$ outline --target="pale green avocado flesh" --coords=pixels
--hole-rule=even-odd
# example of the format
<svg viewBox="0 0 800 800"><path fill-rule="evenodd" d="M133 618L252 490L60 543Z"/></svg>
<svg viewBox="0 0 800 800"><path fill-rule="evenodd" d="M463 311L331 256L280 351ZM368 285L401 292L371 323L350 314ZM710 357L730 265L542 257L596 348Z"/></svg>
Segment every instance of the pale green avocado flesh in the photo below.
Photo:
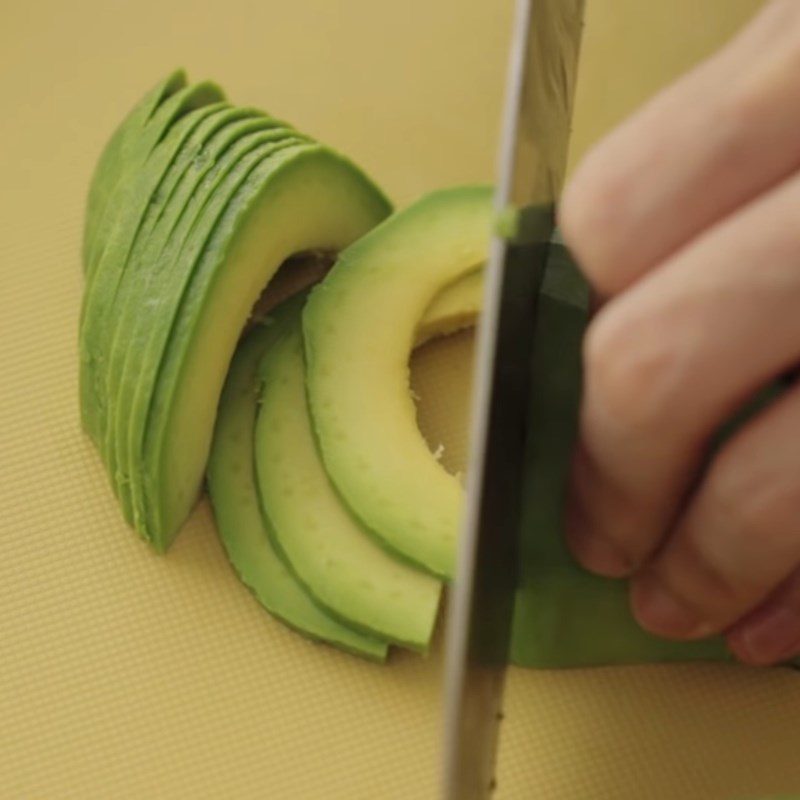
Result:
<svg viewBox="0 0 800 800"><path fill-rule="evenodd" d="M229 559L240 578L267 610L292 628L314 639L330 643L350 652L378 661L386 660L388 643L355 631L334 619L313 602L279 557L272 545L268 523L261 514L255 483L253 440L257 407L257 365L272 336L270 327L257 327L242 340L232 361L219 407L208 468L208 489L219 534Z"/></svg>
<svg viewBox="0 0 800 800"><path fill-rule="evenodd" d="M256 165L246 176L214 224L193 267L190 284L182 296L162 360L147 414L142 450L133 442L130 458L137 477L131 479L131 486L141 486L141 504L134 495L134 518L138 529L160 550L166 550L197 499L209 449L214 417L227 366L240 332L262 290L282 262L295 253L313 250L338 252L386 217L390 207L381 193L353 164L320 145L300 145L282 150Z"/></svg>
<svg viewBox="0 0 800 800"><path fill-rule="evenodd" d="M417 426L415 407L409 391L408 365L416 327L433 298L445 286L473 271L486 260L491 226L491 190L487 187L465 187L433 193L383 223L341 254L328 277L312 292L303 317L309 401L326 469L351 510L386 547L437 576L452 578L463 493L459 482L433 456Z"/></svg>
<svg viewBox="0 0 800 800"><path fill-rule="evenodd" d="M250 331L240 342L228 372L218 410L208 467L207 482L219 534L231 563L239 576L268 611L299 632L370 659L384 660L389 644L374 637L355 631L330 615L309 595L284 562L284 558L272 544L277 535L267 516L260 511L254 468L254 439L259 383L257 376L258 364L282 328L274 322L274 314ZM480 309L482 288L482 274L475 272L445 288L429 306L416 332L416 344L473 324ZM285 302L276 314L286 319L299 314L304 294ZM289 497L280 497L281 502L302 502L302 495L294 493Z"/></svg>
<svg viewBox="0 0 800 800"><path fill-rule="evenodd" d="M192 263L185 256L191 236L197 235L198 213L212 202L219 207L227 196L220 188L222 180L236 166L241 155L269 142L271 148L261 147L262 158L280 146L299 143L302 139L264 117L232 119L207 142L200 157L193 158L181 177L170 203L146 242L140 260L147 268L127 268L128 285L119 294L125 298L123 307L117 315L116 337L112 347L107 376L107 391L115 404L114 415L109 415L106 442L108 468L115 476L119 496L127 515L132 517L129 456L129 430L134 430L138 421L133 416L132 407L141 407L143 392L151 391L182 289L189 281Z"/></svg>
<svg viewBox="0 0 800 800"><path fill-rule="evenodd" d="M390 555L357 521L342 502L327 475L317 449L306 400L300 305L295 302L273 314L271 325L274 335L262 358L259 373L262 384L255 434L255 456L257 485L263 511L274 533L275 543L304 587L326 611L357 628L413 649L426 651L435 625L441 587L437 580Z"/></svg>
<svg viewBox="0 0 800 800"><path fill-rule="evenodd" d="M432 339L449 335L475 324L482 308L484 284L484 269L477 269L448 285L434 297L417 326L415 337L415 346L419 346Z"/></svg>

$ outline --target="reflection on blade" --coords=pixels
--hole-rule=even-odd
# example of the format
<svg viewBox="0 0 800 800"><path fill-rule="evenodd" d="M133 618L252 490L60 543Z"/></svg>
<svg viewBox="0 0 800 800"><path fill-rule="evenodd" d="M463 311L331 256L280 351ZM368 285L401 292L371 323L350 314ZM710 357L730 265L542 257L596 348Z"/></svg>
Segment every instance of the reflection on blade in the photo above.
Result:
<svg viewBox="0 0 800 800"><path fill-rule="evenodd" d="M520 498L536 297L553 229L554 208L563 185L584 0L518 0L501 145L499 180L495 201L499 228L492 244L478 341L467 498L457 578L451 599L447 645L444 800L486 800L494 786L494 766L516 583Z"/></svg>

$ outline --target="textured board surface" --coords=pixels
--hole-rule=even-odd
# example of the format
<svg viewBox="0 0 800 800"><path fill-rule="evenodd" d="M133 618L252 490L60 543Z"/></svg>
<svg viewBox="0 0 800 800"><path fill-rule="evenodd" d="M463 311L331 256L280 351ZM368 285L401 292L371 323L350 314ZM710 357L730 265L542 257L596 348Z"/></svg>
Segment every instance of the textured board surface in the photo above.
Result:
<svg viewBox="0 0 800 800"><path fill-rule="evenodd" d="M113 126L144 90L177 64L220 82L236 102L257 104L354 155L401 204L436 186L491 179L510 9L508 0L411 0L394 4L347 0L201 2L6 0L0 13L0 85L5 106L0 132L0 791L0 800L149 800L285 798L289 800L427 800L435 798L440 728L440 648L427 660L401 654L383 669L306 642L269 618L236 580L216 539L207 504L200 505L169 557L156 557L123 526L98 457L78 429L76 329L81 286L79 250L83 205L91 167ZM800 676L714 666L510 674L497 800L728 800L800 790ZM641 99L735 28L756 5L752 0L652 3L635 0L591 0L576 122L576 154ZM470 338L462 335L423 350L413 366L424 431L454 469L463 459Z"/></svg>

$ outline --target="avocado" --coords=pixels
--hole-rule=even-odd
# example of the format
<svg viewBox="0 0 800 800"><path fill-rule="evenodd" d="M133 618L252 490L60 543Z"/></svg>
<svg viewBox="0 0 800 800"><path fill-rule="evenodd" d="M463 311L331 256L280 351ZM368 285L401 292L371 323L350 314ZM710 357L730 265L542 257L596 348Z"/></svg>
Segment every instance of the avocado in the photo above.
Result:
<svg viewBox="0 0 800 800"><path fill-rule="evenodd" d="M100 259L108 237L113 231L121 215L127 208L129 189L152 150L158 145L178 120L193 110L225 100L224 95L218 86L207 81L190 86L183 86L167 97L163 97L136 136L136 131L127 129L130 135L125 142L131 146L122 150L118 155L119 174L115 184L110 190L106 201L99 209L96 217L90 217L93 221L93 230L91 238L87 239L86 270L87 279L91 279L92 274ZM184 81L184 75L178 74L177 82ZM107 182L100 180L101 187Z"/></svg>
<svg viewBox="0 0 800 800"><path fill-rule="evenodd" d="M80 388L83 427L101 447L105 430L106 400L102 378L109 343L109 329L113 323L111 312L122 275L142 221L159 188L161 179L179 151L183 141L202 120L217 109L206 103L178 118L147 160L146 165L120 184L108 203L109 208L98 228L94 241L100 254L96 266L88 265L80 323ZM200 84L180 91L160 106L149 124L160 128L162 113L170 119L185 105L197 104L214 96L212 85ZM112 226L109 230L104 229L106 222ZM114 208L117 216L111 224Z"/></svg>
<svg viewBox="0 0 800 800"><path fill-rule="evenodd" d="M249 151L270 142L270 153L279 141L283 147L303 140L289 128L279 126L274 120L261 116L244 116L245 109L227 109L205 120L197 129L210 128L198 152L189 152L186 159L177 159L171 169L180 174L172 176L175 187L160 216L138 253L132 255L118 295L122 302L117 314L106 377L106 391L115 411L108 415L105 443L106 464L117 482L118 493L129 522L131 518L128 455L128 430L132 425L131 409L139 386L150 373L154 380L178 300L173 298L190 278L179 255L189 235L194 233L198 215L207 203L222 204L222 196L217 190L221 180L236 163L243 150ZM187 162L189 166L179 167L180 160ZM151 343L155 340L161 343L159 349Z"/></svg>
<svg viewBox="0 0 800 800"><path fill-rule="evenodd" d="M354 165L321 145L290 146L253 166L212 225L207 238L193 238L193 244L202 248L178 307L151 398L147 398L148 409L141 448L134 438L130 454L133 487L141 487L141 497L134 496L134 513L137 527L161 552L168 547L197 499L209 449L215 412L227 367L238 337L262 289L283 261L296 253L311 250L339 251L387 216L390 206L382 194Z"/></svg>
<svg viewBox="0 0 800 800"><path fill-rule="evenodd" d="M332 615L359 630L417 650L427 650L435 624L441 587L438 581L391 555L360 525L340 499L326 473L316 445L306 400L300 304L294 301L273 313L270 327L274 334L258 368L262 385L255 434L256 482L263 512L274 534L274 543L310 595Z"/></svg>
<svg viewBox="0 0 800 800"><path fill-rule="evenodd" d="M417 326L414 345L419 346L432 339L442 336L449 335L474 324L481 310L484 285L484 270L478 269L457 280L440 291L431 302Z"/></svg>
<svg viewBox="0 0 800 800"><path fill-rule="evenodd" d="M257 366L281 326L276 328L270 316L241 339L229 369L219 406L207 472L208 490L221 541L236 572L265 608L292 628L312 638L321 640L370 659L384 660L388 649L386 642L355 631L336 620L313 601L282 560L272 543L276 535L266 515L261 513L255 480L253 443L257 408ZM482 274L474 272L444 289L429 306L416 332L416 345L472 323L480 310ZM305 297L304 293L284 302L277 314L287 316L298 314Z"/></svg>
<svg viewBox="0 0 800 800"><path fill-rule="evenodd" d="M140 461L150 407L159 377L159 372L184 296L191 285L193 271L213 230L217 220L253 169L283 150L303 144L303 140L285 133L285 129L274 129L243 137L220 162L210 180L210 190L207 195L197 193L184 214L189 229L186 237L176 237L156 267L163 274L147 292L147 302L153 310L138 317L127 348L127 377L118 391L122 405L117 416L119 457L116 466L118 487L129 486L134 526L149 539L144 513L144 490L141 479Z"/></svg>
<svg viewBox="0 0 800 800"><path fill-rule="evenodd" d="M582 383L581 345L589 314L589 287L563 244L553 243L549 255L538 300L532 369L533 390L528 420L521 527L520 573L513 620L511 662L523 667L554 668L654 662L728 661L734 659L721 636L695 641L672 641L651 635L639 627L629 608L628 581L601 577L587 572L571 556L563 536L563 518L572 450L576 435ZM755 397L719 434L722 438L779 393L774 385Z"/></svg>
<svg viewBox="0 0 800 800"><path fill-rule="evenodd" d="M122 178L130 169L133 161L132 154L136 149L144 126L161 103L186 85L186 75L181 69L161 81L142 98L118 127L104 148L93 174L87 199L86 216L83 241L83 267L86 272L90 245L96 237L95 230L111 196Z"/></svg>
<svg viewBox="0 0 800 800"><path fill-rule="evenodd" d="M274 334L270 326L257 326L240 342L230 367L220 402L208 467L208 489L219 535L229 559L238 575L267 610L292 628L312 638L333 644L347 651L378 661L386 660L388 645L376 638L359 633L335 620L315 604L283 563L271 544L272 532L267 529L268 522L261 515L255 482L253 440L257 406L257 365Z"/></svg>
<svg viewBox="0 0 800 800"><path fill-rule="evenodd" d="M436 460L418 429L414 404L409 391L408 361L417 325L436 294L445 286L477 269L487 258L492 215L490 187L462 187L433 193L395 215L343 252L325 280L311 292L303 317L309 403L327 473L355 516L389 549L435 575L449 579L453 574L463 492L457 479Z"/></svg>

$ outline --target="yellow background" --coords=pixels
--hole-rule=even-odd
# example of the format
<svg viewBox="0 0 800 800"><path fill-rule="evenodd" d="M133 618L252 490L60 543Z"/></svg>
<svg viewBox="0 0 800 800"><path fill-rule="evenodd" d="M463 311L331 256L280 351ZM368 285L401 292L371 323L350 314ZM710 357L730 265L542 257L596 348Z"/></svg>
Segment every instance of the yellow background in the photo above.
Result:
<svg viewBox="0 0 800 800"><path fill-rule="evenodd" d="M201 505L168 558L155 557L121 522L98 459L79 429L76 399L76 326L81 287L78 251L83 199L93 162L113 126L144 90L177 64L219 81L236 101L263 106L354 156L403 204L430 187L491 178L511 8L510 0L223 0L218 3L164 0L4 0L0 9L0 644L0 800L266 798L294 800L424 800L435 796L440 728L440 650L427 661L401 654L383 669L308 643L275 623L237 582L221 553L206 505ZM497 799L678 800L738 798L800 789L800 675L717 667L627 669L547 674L511 670ZM727 37L755 8L754 0L590 0L576 116L575 155L665 81ZM462 451L469 339L462 336L421 354L414 367L425 429L455 463Z"/></svg>

